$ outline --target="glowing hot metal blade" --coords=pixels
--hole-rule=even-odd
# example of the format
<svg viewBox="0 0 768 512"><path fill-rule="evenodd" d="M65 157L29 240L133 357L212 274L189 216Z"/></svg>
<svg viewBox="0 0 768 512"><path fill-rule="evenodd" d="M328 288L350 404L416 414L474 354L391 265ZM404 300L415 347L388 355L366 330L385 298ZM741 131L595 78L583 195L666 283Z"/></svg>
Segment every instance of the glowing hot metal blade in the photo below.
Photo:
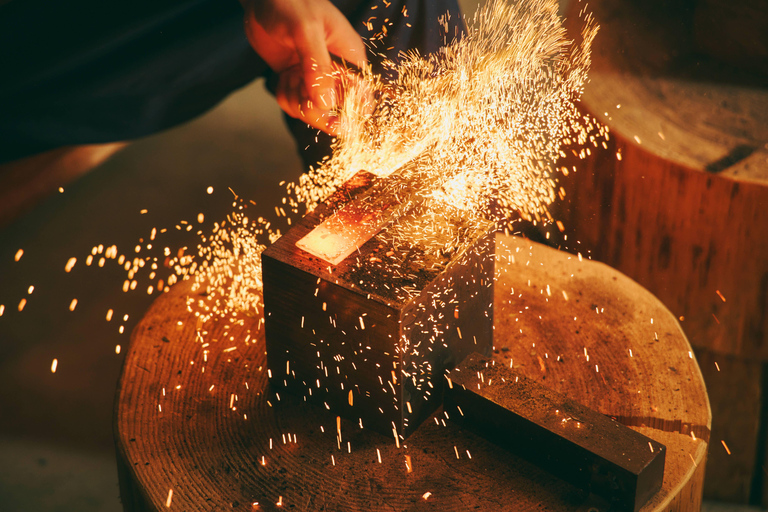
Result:
<svg viewBox="0 0 768 512"><path fill-rule="evenodd" d="M413 204L410 198L414 196L419 180L414 178L411 173L402 171L393 176L377 180L366 193L350 202L326 219L309 233L295 243L297 247L333 265L337 265L353 253L385 227L389 223L395 220Z"/></svg>
<svg viewBox="0 0 768 512"><path fill-rule="evenodd" d="M368 240L379 232L388 219L382 211L361 211L357 208L343 208L327 219L295 244L297 247L335 266L354 252Z"/></svg>

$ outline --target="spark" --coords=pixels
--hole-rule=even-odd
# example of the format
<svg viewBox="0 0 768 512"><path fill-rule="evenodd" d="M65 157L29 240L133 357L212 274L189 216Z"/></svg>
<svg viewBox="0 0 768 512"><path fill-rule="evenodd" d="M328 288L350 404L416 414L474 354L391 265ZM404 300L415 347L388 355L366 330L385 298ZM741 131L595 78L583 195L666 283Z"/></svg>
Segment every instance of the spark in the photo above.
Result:
<svg viewBox="0 0 768 512"><path fill-rule="evenodd" d="M731 452L729 448L724 440L721 440L721 442L728 455L731 455Z"/></svg>
<svg viewBox="0 0 768 512"><path fill-rule="evenodd" d="M75 257L70 257L65 266L65 272L69 273L75 265L77 260Z"/></svg>
<svg viewBox="0 0 768 512"><path fill-rule="evenodd" d="M171 506L172 499L173 495L173 488L169 489L166 501L166 508L170 508Z"/></svg>
<svg viewBox="0 0 768 512"><path fill-rule="evenodd" d="M17 263L20 260L23 255L24 251L23 249L18 249L18 250L15 254L14 259Z"/></svg>
<svg viewBox="0 0 768 512"><path fill-rule="evenodd" d="M56 372L58 365L58 359L54 358L51 365L51 372L54 373Z"/></svg>
<svg viewBox="0 0 768 512"><path fill-rule="evenodd" d="M403 202L386 231L388 236L401 244L418 238L422 244L443 244L446 212L471 222L486 217L500 222L520 214L529 219L552 219L547 208L556 199L557 161L565 140L586 143L588 127L594 128L596 121L583 119L576 108L590 63L589 48L598 28L587 14L580 44L569 44L557 13L557 3L551 0L532 0L516 3L498 0L489 3L480 11L465 37L450 43L436 54L426 57L409 53L398 63L384 63L396 78L388 79L364 69L362 79L347 80L345 94L340 109L340 135L334 144L333 156L287 187L298 202L311 209L361 168L381 177L394 176L390 189L402 192ZM405 215L418 205L418 216Z"/></svg>

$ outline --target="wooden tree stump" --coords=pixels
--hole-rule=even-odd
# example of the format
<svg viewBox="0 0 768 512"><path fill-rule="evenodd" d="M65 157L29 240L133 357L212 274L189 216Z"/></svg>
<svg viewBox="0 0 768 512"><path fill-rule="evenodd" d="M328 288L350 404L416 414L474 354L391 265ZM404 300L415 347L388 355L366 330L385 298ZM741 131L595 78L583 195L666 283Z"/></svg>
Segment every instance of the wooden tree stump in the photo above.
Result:
<svg viewBox="0 0 768 512"><path fill-rule="evenodd" d="M619 270L650 290L676 315L697 353L712 401L714 442L726 441L731 447L731 454L719 446L711 452L705 495L714 499L759 504L768 505L768 480L763 484L767 425L760 426L761 411L768 403L763 383L768 353L768 106L763 50L743 51L747 42L764 43L768 11L752 2L600 0L588 4L600 27L593 50L593 64L582 100L583 109L611 128L606 150L598 144L587 159L570 158L560 164L573 171L561 180L567 198L555 215L566 227L567 245ZM751 61L753 74L746 70Z"/></svg>
<svg viewBox="0 0 768 512"><path fill-rule="evenodd" d="M683 326L693 345L716 352L768 361L768 151L768 88L749 83L750 78L695 53L683 21L621 0L604 0L589 3L601 28L593 49L593 64L582 100L583 109L611 128L607 151L598 145L587 160L569 160L561 165L578 169L561 180L566 193L565 207L555 215L567 227L569 240L578 240L581 251L622 271L656 294L676 315L685 317Z"/></svg>
<svg viewBox="0 0 768 512"><path fill-rule="evenodd" d="M341 440L337 440L337 418L323 408L308 405L291 396L274 396L268 386L263 328L260 319L243 317L202 323L185 306L190 287L185 281L157 300L133 332L116 398L115 431L122 499L126 511L293 510L441 510L588 510L588 503L581 492L447 421L439 410L398 449L392 439L360 428L347 420L340 420ZM663 488L643 510L697 511L700 505L710 422L709 404L699 368L675 318L654 296L616 270L516 238L497 238L497 281L495 293L495 360L624 423L668 446Z"/></svg>

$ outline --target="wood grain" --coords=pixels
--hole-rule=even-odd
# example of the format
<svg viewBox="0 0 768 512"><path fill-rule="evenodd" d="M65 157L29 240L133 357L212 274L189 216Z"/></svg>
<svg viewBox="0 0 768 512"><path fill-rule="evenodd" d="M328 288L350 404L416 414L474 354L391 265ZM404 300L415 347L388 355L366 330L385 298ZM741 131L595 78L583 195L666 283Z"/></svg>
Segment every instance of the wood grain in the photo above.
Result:
<svg viewBox="0 0 768 512"><path fill-rule="evenodd" d="M586 501L582 493L450 423L443 427L440 409L398 449L392 440L342 420L342 444L337 447L335 415L285 395L278 399L268 388L263 333L258 318L242 318L200 325L184 304L190 288L184 281L157 300L133 332L116 398L115 432L121 478L121 491L126 511L165 510L171 489L170 510L473 510L582 510ZM497 238L497 281L495 289L495 359L601 412L618 417L669 448L662 491L642 510L699 510L710 421L709 404L697 364L675 318L651 294L626 277L604 265L588 262L518 238ZM207 346L196 340L199 329ZM406 472L406 455L414 471Z"/></svg>
<svg viewBox="0 0 768 512"><path fill-rule="evenodd" d="M684 317L683 327L693 345L716 352L768 359L768 153L768 89L750 83L748 78L694 53L693 43L678 23L625 1L604 0L589 3L601 28L593 50L593 65L582 102L583 108L611 129L607 149L595 148L586 160L568 159L561 165L577 169L561 180L567 199L555 216L564 223L568 240L580 242L577 249L631 276L662 300L678 316Z"/></svg>
<svg viewBox="0 0 768 512"><path fill-rule="evenodd" d="M618 269L650 290L678 317L692 345L717 360L734 361L733 372L706 371L705 377L713 392L713 407L718 437L739 445L730 457L720 445L713 450L706 495L711 498L747 502L755 468L756 449L766 442L758 439L760 406L761 362L768 360L768 118L768 90L757 66L745 71L743 59L733 59L733 52L765 19L765 15L754 17L731 46L716 34L734 30L733 20L749 15L755 2L731 3L709 0L695 1L695 13L669 15L681 3L602 0L589 3L601 28L594 46L592 71L583 96L582 109L611 128L607 148L593 147L587 159L569 158L561 163L572 171L560 181L567 199L555 217L563 222L570 247ZM706 23L719 25L716 31L708 30Z"/></svg>

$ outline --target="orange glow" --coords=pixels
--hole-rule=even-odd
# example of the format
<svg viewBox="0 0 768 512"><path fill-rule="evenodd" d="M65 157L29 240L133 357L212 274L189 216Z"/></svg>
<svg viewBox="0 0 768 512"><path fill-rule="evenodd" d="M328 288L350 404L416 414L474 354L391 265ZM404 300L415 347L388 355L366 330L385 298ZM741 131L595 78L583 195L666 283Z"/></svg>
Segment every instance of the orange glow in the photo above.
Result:
<svg viewBox="0 0 768 512"><path fill-rule="evenodd" d="M297 247L335 266L348 257L379 232L388 220L385 210L364 209L353 203L346 206L328 218L296 243Z"/></svg>

